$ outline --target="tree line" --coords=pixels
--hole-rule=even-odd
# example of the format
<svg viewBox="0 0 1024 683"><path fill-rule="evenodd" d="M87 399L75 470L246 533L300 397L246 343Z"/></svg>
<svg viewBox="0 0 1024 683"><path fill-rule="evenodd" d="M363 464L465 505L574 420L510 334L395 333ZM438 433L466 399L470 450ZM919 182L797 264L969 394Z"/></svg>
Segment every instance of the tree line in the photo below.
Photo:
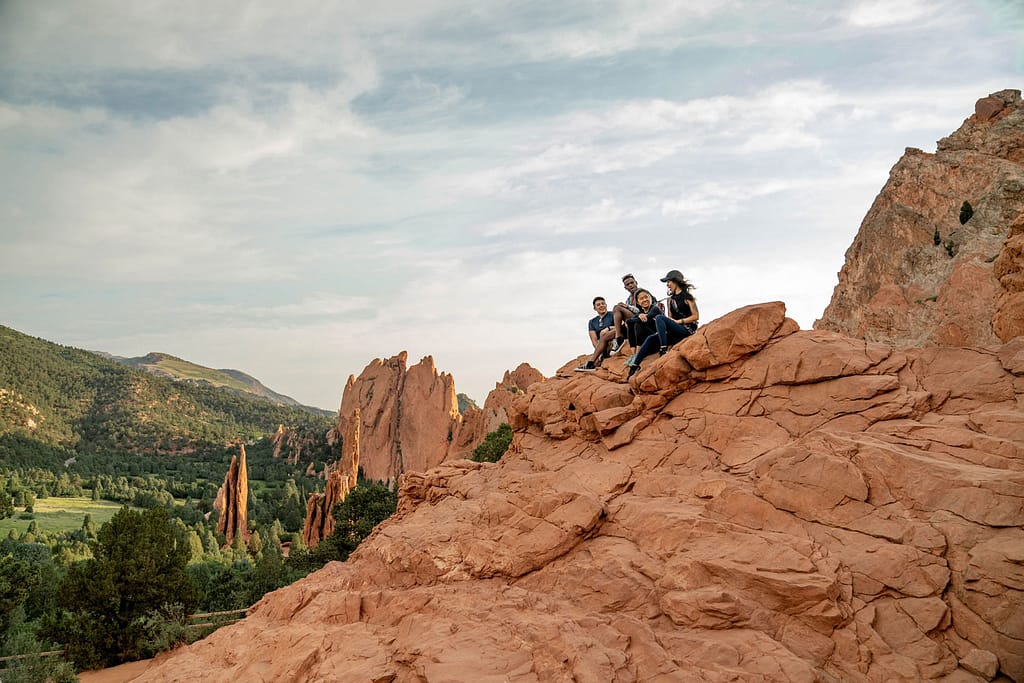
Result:
<svg viewBox="0 0 1024 683"><path fill-rule="evenodd" d="M256 526L247 542L238 534L230 546L222 547L224 539L213 533L208 518L188 523L178 508L161 507L139 510L125 506L98 530L87 515L80 529L61 533L38 531L0 540L0 656L64 646L67 661L51 660L45 680L73 680L73 669L108 666L154 655L159 650L203 635L186 627L185 616L197 611L210 612L247 608L268 592L291 583L332 560L344 560L375 527L394 512L398 494L383 484L362 480L332 512L336 522L335 530L314 549L303 548L300 534L288 534L279 520Z"/></svg>

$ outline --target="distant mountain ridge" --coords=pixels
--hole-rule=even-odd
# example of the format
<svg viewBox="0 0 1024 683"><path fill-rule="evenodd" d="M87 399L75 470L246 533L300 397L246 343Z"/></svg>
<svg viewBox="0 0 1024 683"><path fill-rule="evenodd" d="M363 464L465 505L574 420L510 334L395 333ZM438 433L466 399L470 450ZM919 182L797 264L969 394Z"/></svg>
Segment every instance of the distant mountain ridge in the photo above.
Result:
<svg viewBox="0 0 1024 683"><path fill-rule="evenodd" d="M99 351L93 351L99 355L114 361L149 373L156 376L176 381L210 386L230 391L239 395L259 398L280 405L291 406L323 416L334 415L333 411L304 405L289 396L274 391L249 374L233 369L214 369L162 352L151 352L139 357L122 357Z"/></svg>

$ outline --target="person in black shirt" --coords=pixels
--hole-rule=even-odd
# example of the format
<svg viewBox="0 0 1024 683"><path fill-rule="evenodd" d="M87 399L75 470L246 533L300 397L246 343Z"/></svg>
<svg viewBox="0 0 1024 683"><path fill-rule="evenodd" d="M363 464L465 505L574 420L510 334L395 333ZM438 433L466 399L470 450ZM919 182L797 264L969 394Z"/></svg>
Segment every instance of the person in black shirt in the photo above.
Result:
<svg viewBox="0 0 1024 683"><path fill-rule="evenodd" d="M649 339L657 340L656 320L664 315L652 294L648 291L640 288L633 294L638 307L637 314L626 321L630 345L639 350L627 360L626 365L631 366L638 365L643 356L640 355L640 350Z"/></svg>
<svg viewBox="0 0 1024 683"><path fill-rule="evenodd" d="M661 281L667 283L670 296L668 306L668 314L665 320L658 323L658 332L662 354L671 346L694 333L698 327L699 313L696 301L692 294L693 285L688 282L679 270L670 270Z"/></svg>
<svg viewBox="0 0 1024 683"><path fill-rule="evenodd" d="M670 270L661 281L667 283L670 295L667 304L668 311L666 315L657 316L654 321L656 334L646 339L641 345L635 358L631 360L628 378L638 370L642 360L652 353L656 344L660 355L664 355L670 347L696 332L699 318L699 313L695 299L690 291L694 288L678 270Z"/></svg>

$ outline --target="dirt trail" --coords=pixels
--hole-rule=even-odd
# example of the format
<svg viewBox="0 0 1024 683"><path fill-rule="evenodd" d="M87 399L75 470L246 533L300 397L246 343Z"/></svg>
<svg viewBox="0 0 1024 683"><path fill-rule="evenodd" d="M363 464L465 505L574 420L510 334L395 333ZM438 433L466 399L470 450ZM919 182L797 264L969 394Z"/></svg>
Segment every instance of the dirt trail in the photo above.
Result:
<svg viewBox="0 0 1024 683"><path fill-rule="evenodd" d="M146 671L152 660L141 660L143 661L132 662L105 669L78 673L80 683L128 683L134 680Z"/></svg>

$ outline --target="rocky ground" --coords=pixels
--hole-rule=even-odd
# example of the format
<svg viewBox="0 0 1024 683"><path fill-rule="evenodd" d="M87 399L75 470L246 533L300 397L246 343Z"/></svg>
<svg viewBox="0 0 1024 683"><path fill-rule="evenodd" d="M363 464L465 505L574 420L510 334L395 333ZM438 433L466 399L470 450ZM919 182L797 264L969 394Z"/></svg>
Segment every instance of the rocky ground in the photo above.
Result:
<svg viewBox="0 0 1024 683"><path fill-rule="evenodd" d="M1024 680L1024 338L996 348L897 349L824 331L799 331L778 302L744 308L711 323L625 383L621 358L592 375L573 374L570 362L557 377L535 384L512 405L515 434L512 451L497 465L455 460L428 471L403 476L399 512L375 532L346 564L336 563L263 599L248 618L153 665L139 681L588 681L769 680L773 681Z"/></svg>

